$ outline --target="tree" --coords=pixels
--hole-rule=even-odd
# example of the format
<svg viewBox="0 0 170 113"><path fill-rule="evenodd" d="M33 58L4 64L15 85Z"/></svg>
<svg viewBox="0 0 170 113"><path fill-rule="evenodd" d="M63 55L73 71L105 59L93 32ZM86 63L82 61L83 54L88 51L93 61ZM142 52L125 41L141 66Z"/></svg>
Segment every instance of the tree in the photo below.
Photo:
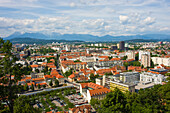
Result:
<svg viewBox="0 0 170 113"><path fill-rule="evenodd" d="M59 86L59 82L56 78L55 82L55 86L58 87Z"/></svg>
<svg viewBox="0 0 170 113"><path fill-rule="evenodd" d="M38 89L42 88L41 87L40 83L39 85L38 83Z"/></svg>
<svg viewBox="0 0 170 113"><path fill-rule="evenodd" d="M66 71L64 75L67 77L71 75L72 73L72 69L68 70L70 71Z"/></svg>
<svg viewBox="0 0 170 113"><path fill-rule="evenodd" d="M49 84L52 88L53 84L52 79Z"/></svg>
<svg viewBox="0 0 170 113"><path fill-rule="evenodd" d="M95 77L93 73L91 73L90 75L90 79L94 84L95 82Z"/></svg>
<svg viewBox="0 0 170 113"><path fill-rule="evenodd" d="M126 60L127 59L127 55L123 57L122 60Z"/></svg>
<svg viewBox="0 0 170 113"><path fill-rule="evenodd" d="M29 96L20 96L19 98L15 100L14 105L14 113L36 113L37 111L37 113L41 112L40 109L37 109L33 107L33 106L29 104L30 102L29 98L27 97Z"/></svg>
<svg viewBox="0 0 170 113"><path fill-rule="evenodd" d="M12 42L11 44L9 40L5 41L2 39L0 39L0 52L4 54L4 57L0 59L0 78L1 76L0 84L1 82L0 89L0 93L1 101L6 102L8 106L11 113L13 113L13 109L14 101L13 101L17 96L16 94L18 93L17 86L17 81L21 79L21 75L23 75L23 71L22 66L21 64L16 64L15 62L17 61L17 57L13 55L12 50ZM12 79L12 75L14 75L14 79Z"/></svg>
<svg viewBox="0 0 170 113"><path fill-rule="evenodd" d="M154 68L154 64L152 60L153 59L150 59L151 65L151 66L149 67Z"/></svg>
<svg viewBox="0 0 170 113"><path fill-rule="evenodd" d="M129 63L128 62L124 62L123 64L126 68L126 71L129 65Z"/></svg>
<svg viewBox="0 0 170 113"><path fill-rule="evenodd" d="M46 88L46 85L43 85L43 88Z"/></svg>
<svg viewBox="0 0 170 113"><path fill-rule="evenodd" d="M100 113L104 113L102 112L106 113L106 111L109 112L107 111L114 112L114 111L121 112L127 112L127 110L125 108L127 102L126 99L125 95L117 88L115 88L114 91L107 94L105 100L103 101L102 102L101 108L105 108L103 109L99 109L98 112Z"/></svg>
<svg viewBox="0 0 170 113"><path fill-rule="evenodd" d="M135 54L135 61L138 61L139 59L139 53Z"/></svg>
<svg viewBox="0 0 170 113"><path fill-rule="evenodd" d="M39 73L39 70L37 69L35 69L35 72Z"/></svg>
<svg viewBox="0 0 170 113"><path fill-rule="evenodd" d="M35 85L31 84L31 90L34 91L34 86Z"/></svg>
<svg viewBox="0 0 170 113"><path fill-rule="evenodd" d="M26 92L27 90L28 92L29 88L27 84L25 84L24 89Z"/></svg>

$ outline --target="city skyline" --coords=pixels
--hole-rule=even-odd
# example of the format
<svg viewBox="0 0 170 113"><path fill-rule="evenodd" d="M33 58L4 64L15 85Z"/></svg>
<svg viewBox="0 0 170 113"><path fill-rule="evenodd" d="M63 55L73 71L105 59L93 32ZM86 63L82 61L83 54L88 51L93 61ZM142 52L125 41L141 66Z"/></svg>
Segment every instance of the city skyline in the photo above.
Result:
<svg viewBox="0 0 170 113"><path fill-rule="evenodd" d="M121 0L117 1L111 0L65 0L61 1L33 0L5 0L7 1L0 0L0 37L5 37L10 35L15 32L38 32L50 34L50 33L54 32L62 34L88 34L100 36L107 35L117 36L118 35L125 35L148 34L169 34L170 28L170 22L169 24L170 16L170 1L166 0Z"/></svg>

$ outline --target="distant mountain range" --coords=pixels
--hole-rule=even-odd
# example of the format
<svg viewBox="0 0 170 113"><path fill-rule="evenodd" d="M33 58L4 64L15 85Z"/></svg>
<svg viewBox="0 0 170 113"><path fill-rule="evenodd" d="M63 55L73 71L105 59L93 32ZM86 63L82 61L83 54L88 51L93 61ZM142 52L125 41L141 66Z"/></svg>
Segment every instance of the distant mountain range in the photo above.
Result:
<svg viewBox="0 0 170 113"><path fill-rule="evenodd" d="M31 38L35 39L52 40L66 40L70 41L73 40L86 41L90 41L105 42L106 40L106 42L110 41L108 42L114 41L112 42L117 41L122 41L137 39L141 41L143 38L143 42L145 40L164 41L170 41L170 35L158 34L150 34L140 35L124 36L113 36L107 35L99 37L100 36L95 36L87 34L64 34L54 33L50 34L36 33L23 33L23 34L19 32L17 32L13 33L13 34L9 36L4 38L6 40L11 40L17 38Z"/></svg>

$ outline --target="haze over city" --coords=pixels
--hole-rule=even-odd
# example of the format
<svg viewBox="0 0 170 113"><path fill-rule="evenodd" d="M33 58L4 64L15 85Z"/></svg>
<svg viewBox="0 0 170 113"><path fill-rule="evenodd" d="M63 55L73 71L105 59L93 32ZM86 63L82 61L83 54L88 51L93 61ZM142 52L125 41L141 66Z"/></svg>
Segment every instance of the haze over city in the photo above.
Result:
<svg viewBox="0 0 170 113"><path fill-rule="evenodd" d="M0 0L0 37L6 37L10 35L15 32L19 32L24 33L26 32L31 33L38 32L46 34L50 34L54 32L62 34L89 34L98 36L109 35L115 36L122 35L152 34L169 34L170 28L170 1L168 0L107 0L56 0L52 1L46 0Z"/></svg>

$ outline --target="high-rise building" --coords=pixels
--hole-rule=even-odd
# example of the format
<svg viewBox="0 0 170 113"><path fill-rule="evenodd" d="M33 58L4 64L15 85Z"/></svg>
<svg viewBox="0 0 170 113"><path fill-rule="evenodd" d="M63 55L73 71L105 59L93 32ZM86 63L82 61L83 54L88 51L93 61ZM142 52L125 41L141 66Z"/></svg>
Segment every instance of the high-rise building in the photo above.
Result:
<svg viewBox="0 0 170 113"><path fill-rule="evenodd" d="M111 50L117 50L117 46L111 46Z"/></svg>
<svg viewBox="0 0 170 113"><path fill-rule="evenodd" d="M124 41L120 41L119 44L119 48L120 50L124 50L125 48L125 42Z"/></svg>
<svg viewBox="0 0 170 113"><path fill-rule="evenodd" d="M150 52L148 51L139 51L139 60L141 60L142 54L146 54L150 56Z"/></svg>
<svg viewBox="0 0 170 113"><path fill-rule="evenodd" d="M127 57L128 61L130 59L135 59L135 52L133 51L128 51L127 53Z"/></svg>
<svg viewBox="0 0 170 113"><path fill-rule="evenodd" d="M142 54L141 59L141 64L145 67L150 67L150 55L146 54Z"/></svg>

